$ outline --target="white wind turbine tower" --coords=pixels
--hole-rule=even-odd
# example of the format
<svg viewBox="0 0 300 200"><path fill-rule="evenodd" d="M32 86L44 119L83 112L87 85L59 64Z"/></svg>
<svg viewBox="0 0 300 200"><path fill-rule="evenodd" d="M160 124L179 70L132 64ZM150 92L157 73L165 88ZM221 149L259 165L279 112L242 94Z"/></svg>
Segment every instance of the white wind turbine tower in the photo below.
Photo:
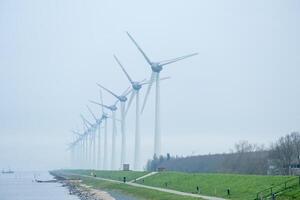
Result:
<svg viewBox="0 0 300 200"><path fill-rule="evenodd" d="M104 109L102 105L101 107L102 114L101 119L101 121L104 122L104 148L103 157L102 166L101 163L101 157L98 157L98 168L101 169L107 170L108 168L108 164L107 166L108 160L108 145L107 128L107 119L110 117L104 111ZM101 146L100 148L101 140L100 129L99 127L99 132L98 139L99 143L98 144L98 155L101 155ZM102 92L100 88L99 92L100 94L100 100L101 104L103 104ZM96 103L97 105L99 104L97 103Z"/></svg>
<svg viewBox="0 0 300 200"><path fill-rule="evenodd" d="M125 124L126 126L125 117L125 104L127 100L127 95L132 91L128 89L127 89L120 95L115 94L115 93L99 84L96 84L100 87L109 93L117 99L117 102L120 101L121 113L121 137L122 135L121 144L121 167L126 161L126 141Z"/></svg>
<svg viewBox="0 0 300 200"><path fill-rule="evenodd" d="M84 161L84 144L83 142L84 134L81 134L77 131L72 130L71 132L73 132L76 136L77 134L77 138L75 142L73 142L74 147L76 148L77 145L77 151L74 153L78 154L76 156L76 161L79 168L83 167L82 165Z"/></svg>
<svg viewBox="0 0 300 200"><path fill-rule="evenodd" d="M84 148L84 168L89 168L89 136L90 128L84 120L82 118L83 126L83 133L84 131L83 135L84 135L83 139L85 140L83 140L84 146L83 144Z"/></svg>
<svg viewBox="0 0 300 200"><path fill-rule="evenodd" d="M104 120L104 150L103 163L103 167L101 168L106 169L107 169L108 157L107 148L108 148L107 144L108 140L107 133L107 122L108 116L104 111L103 105L102 107L101 105L102 111L102 115L101 119ZM103 100L102 93L101 89L99 90L100 94L100 98L101 104L103 104Z"/></svg>
<svg viewBox="0 0 300 200"><path fill-rule="evenodd" d="M70 144L69 145L67 149L68 150L70 151L70 160L71 168L76 168L74 167L76 164L76 157L75 159L76 153L76 142L77 141L73 142Z"/></svg>
<svg viewBox="0 0 300 200"><path fill-rule="evenodd" d="M94 164L94 155L95 151L93 150L94 145L93 145L95 141L94 139L95 139L94 137L97 126L96 124L93 124L86 119L83 115L80 115L82 119L85 123L87 128L87 138L89 138L89 149L88 158L89 168L93 168Z"/></svg>
<svg viewBox="0 0 300 200"><path fill-rule="evenodd" d="M155 107L155 126L154 151L154 155L158 156L161 155L161 134L160 125L161 127L160 120L160 79L159 77L161 72L163 68L163 66L170 64L189 57L197 55L199 53L195 53L179 57L173 59L156 62L152 62L140 47L131 35L127 32L127 34L131 40L135 45L146 60L149 65L150 65L152 72L149 85L146 93L142 108L142 113L144 109L153 83L155 81L156 86Z"/></svg>
<svg viewBox="0 0 300 200"><path fill-rule="evenodd" d="M100 159L101 151L100 145L101 137L100 132L102 119L97 119L93 112L92 111L89 107L90 106L86 106L88 110L91 114L96 122L95 127L95 129L93 135L93 167L96 168L94 169L99 168L100 164L98 163ZM96 137L98 133L98 152L96 154ZM98 132L97 131L98 129Z"/></svg>
<svg viewBox="0 0 300 200"><path fill-rule="evenodd" d="M80 168L84 167L85 157L85 148L84 144L85 134L81 134L78 132L73 132L78 135L78 137L74 144L78 147L77 148L76 154L77 154L76 158L77 162L77 166L75 166Z"/></svg>
<svg viewBox="0 0 300 200"><path fill-rule="evenodd" d="M90 102L101 106L106 108L110 110L112 114L112 146L111 169L112 170L114 170L116 165L116 159L115 155L116 151L116 109L117 111L116 103L110 106L99 103L94 101L90 101ZM108 155L103 155L106 156ZM104 164L106 164L105 162Z"/></svg>
<svg viewBox="0 0 300 200"><path fill-rule="evenodd" d="M124 72L132 87L132 92L125 112L125 116L126 116L130 106L134 97L136 98L136 110L135 115L136 113L135 132L135 140L134 159L134 170L140 170L140 124L139 97L140 93L139 92L142 87L142 85L146 84L148 84L142 81L138 82L139 81L133 81L121 63L115 55L114 57L115 59L121 68L123 72Z"/></svg>

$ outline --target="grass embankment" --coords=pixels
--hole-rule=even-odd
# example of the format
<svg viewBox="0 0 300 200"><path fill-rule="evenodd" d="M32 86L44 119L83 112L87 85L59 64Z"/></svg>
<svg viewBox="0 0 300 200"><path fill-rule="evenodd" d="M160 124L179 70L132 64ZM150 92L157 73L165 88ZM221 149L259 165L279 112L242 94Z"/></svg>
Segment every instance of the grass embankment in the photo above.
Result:
<svg viewBox="0 0 300 200"><path fill-rule="evenodd" d="M300 200L300 186L295 186L285 191L277 196L276 200Z"/></svg>
<svg viewBox="0 0 300 200"><path fill-rule="evenodd" d="M252 200L256 198L256 194L261 191L270 187L272 187L296 177L288 176L270 176L248 175L226 174L185 173L175 172L162 172L152 176L143 179L136 182L138 183L155 187L166 188L191 193L196 193L196 187L198 186L201 194L209 196L214 196L237 200ZM195 199L193 198L187 198L175 195L170 195L166 193L158 192L150 190L133 187L123 184L118 184L92 179L84 179L88 184L92 184L94 187L106 189L118 190L134 196L143 197L146 199ZM92 171L99 177L122 181L124 176L126 177L127 181L133 180L146 174L149 172L137 172L131 171L127 172L121 171L104 171L82 170L66 170L65 173L72 173L84 175L90 175ZM300 200L300 187L298 186L289 189L277 195L277 199L284 200ZM227 196L227 189L230 189L230 196ZM174 196L173 198L169 196Z"/></svg>
<svg viewBox="0 0 300 200"><path fill-rule="evenodd" d="M277 184L278 184L295 177L287 176L268 176L248 175L226 174L213 174L191 173L167 172L162 172L144 179L144 183L141 179L138 183L147 185L152 186L172 189L185 192L196 192L196 187L199 186L200 190L200 194L211 196L215 196L220 197L233 199L248 200L256 198L256 194L260 191ZM230 197L226 195L228 187L230 190Z"/></svg>
<svg viewBox="0 0 300 200"><path fill-rule="evenodd" d="M82 183L92 187L95 189L104 190L109 192L112 191L118 191L125 194L138 198L140 200L199 200L200 198L187 197L171 194L163 192L155 191L148 189L134 187L126 184L120 183L115 183L107 181L98 180L93 178L71 175L69 174L75 174L77 173L83 175L90 175L91 170L60 170L58 171L53 171L54 174L68 178L78 178L82 180ZM128 171L130 172L116 171L96 171L97 177L108 178L115 180L119 180L119 177L124 177L124 175L129 175L129 180L133 180L148 173L146 172L136 172Z"/></svg>
<svg viewBox="0 0 300 200"><path fill-rule="evenodd" d="M145 175L149 173L150 172L134 171L110 171L92 170L65 170L65 172L77 174L86 175L90 176L92 172L93 173L96 174L97 177L121 181L123 181L123 177L126 177L126 180L129 181L133 180L137 178Z"/></svg>

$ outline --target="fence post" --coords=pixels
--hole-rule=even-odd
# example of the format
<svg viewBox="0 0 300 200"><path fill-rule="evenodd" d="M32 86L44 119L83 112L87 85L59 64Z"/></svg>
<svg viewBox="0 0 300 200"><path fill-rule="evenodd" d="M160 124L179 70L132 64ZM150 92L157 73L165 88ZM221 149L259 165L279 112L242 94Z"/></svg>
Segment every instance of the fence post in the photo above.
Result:
<svg viewBox="0 0 300 200"><path fill-rule="evenodd" d="M272 190L272 187L270 188L271 192L271 196L273 192Z"/></svg>
<svg viewBox="0 0 300 200"><path fill-rule="evenodd" d="M285 189L287 188L286 185L287 187L287 182L285 182Z"/></svg>

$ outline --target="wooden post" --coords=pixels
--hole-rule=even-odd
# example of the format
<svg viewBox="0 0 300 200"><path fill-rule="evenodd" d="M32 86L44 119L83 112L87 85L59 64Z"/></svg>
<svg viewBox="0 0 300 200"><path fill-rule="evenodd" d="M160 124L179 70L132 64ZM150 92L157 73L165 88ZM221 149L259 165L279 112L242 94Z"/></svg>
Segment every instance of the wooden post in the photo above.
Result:
<svg viewBox="0 0 300 200"><path fill-rule="evenodd" d="M270 188L271 190L271 196L273 192L272 190L272 187Z"/></svg>
<svg viewBox="0 0 300 200"><path fill-rule="evenodd" d="M285 190L287 187L287 182L285 182Z"/></svg>

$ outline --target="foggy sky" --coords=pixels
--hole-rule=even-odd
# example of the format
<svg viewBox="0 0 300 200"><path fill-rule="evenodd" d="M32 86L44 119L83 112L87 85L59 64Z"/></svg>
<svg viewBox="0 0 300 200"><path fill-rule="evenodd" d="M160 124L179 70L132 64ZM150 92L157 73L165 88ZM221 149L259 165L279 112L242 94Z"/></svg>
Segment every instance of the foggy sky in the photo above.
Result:
<svg viewBox="0 0 300 200"><path fill-rule="evenodd" d="M79 113L83 114L93 121L85 107L88 103L99 116L100 108L89 104L88 99L99 100L99 89L95 82L101 83L119 94L129 86L128 80L113 59L112 54L117 55L133 79L142 80L150 76L150 68L124 32L129 31L151 59L155 61L163 60L195 52L200 55L165 67L160 76L172 76L161 84L162 120L162 152L174 155L183 155L227 152L235 142L246 139L251 142L268 144L279 137L292 131L300 131L300 109L300 81L299 77L300 51L300 2L295 0L207 1L192 0L138 1L93 0L89 1L71 0L0 0L0 160L0 168L10 167L20 169L41 169L69 167L67 145L72 139L71 129L82 129ZM154 91L153 89L141 121L143 160L150 158L153 152L154 106ZM129 160L133 157L134 114L132 108L127 120ZM103 91L105 104L110 104L114 99ZM120 128L118 127L118 143L120 146ZM145 87L140 97L144 97Z"/></svg>

